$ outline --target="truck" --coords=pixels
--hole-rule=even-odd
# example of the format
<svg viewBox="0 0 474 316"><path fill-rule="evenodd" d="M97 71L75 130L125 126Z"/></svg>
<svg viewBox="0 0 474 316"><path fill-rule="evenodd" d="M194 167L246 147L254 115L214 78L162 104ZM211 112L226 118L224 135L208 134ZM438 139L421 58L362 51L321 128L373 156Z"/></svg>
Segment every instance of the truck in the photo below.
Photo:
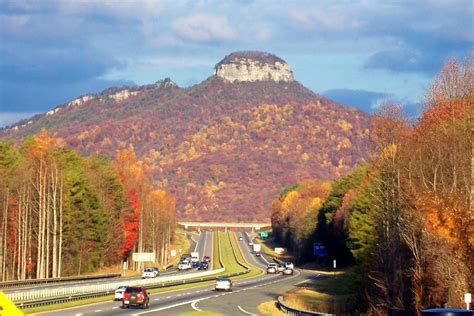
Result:
<svg viewBox="0 0 474 316"><path fill-rule="evenodd" d="M258 254L261 252L261 245L256 243L254 244L253 245L253 253Z"/></svg>
<svg viewBox="0 0 474 316"><path fill-rule="evenodd" d="M199 252L191 252L191 261L194 262L199 262Z"/></svg>
<svg viewBox="0 0 474 316"><path fill-rule="evenodd" d="M178 270L182 271L183 270L187 270L192 269L192 265L191 262L190 262L186 260L182 261L178 264Z"/></svg>

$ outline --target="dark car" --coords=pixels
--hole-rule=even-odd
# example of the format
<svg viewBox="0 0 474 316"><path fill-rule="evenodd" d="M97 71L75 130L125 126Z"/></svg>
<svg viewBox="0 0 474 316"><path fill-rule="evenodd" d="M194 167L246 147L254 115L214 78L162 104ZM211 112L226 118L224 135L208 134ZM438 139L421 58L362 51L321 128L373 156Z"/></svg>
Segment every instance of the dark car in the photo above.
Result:
<svg viewBox="0 0 474 316"><path fill-rule="evenodd" d="M204 256L203 259L204 262L210 262L211 259L210 256Z"/></svg>
<svg viewBox="0 0 474 316"><path fill-rule="evenodd" d="M199 262L198 269L199 270L208 270L209 266L209 263L205 261L201 261L203 262Z"/></svg>
<svg viewBox="0 0 474 316"><path fill-rule="evenodd" d="M134 305L139 306L145 309L149 307L149 297L148 293L144 287L132 286L128 286L125 290L122 302L122 308L128 308L130 305Z"/></svg>

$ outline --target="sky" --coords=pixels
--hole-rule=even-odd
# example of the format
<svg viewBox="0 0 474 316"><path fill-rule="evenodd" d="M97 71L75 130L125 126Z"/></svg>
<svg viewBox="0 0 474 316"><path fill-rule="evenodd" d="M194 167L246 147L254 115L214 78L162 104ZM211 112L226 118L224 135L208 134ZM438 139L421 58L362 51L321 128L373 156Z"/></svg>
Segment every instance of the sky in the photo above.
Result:
<svg viewBox="0 0 474 316"><path fill-rule="evenodd" d="M422 107L423 98L443 64L451 58L463 59L473 52L474 26L474 1L447 0L399 1L298 1L242 0L238 1L80 0L37 0L33 1L11 0L0 0L0 127L9 125L23 118L47 111L80 95L99 92L109 87L150 84L168 76L181 87L193 85L212 75L214 65L231 52L243 50L255 50L273 53L286 61L292 69L296 80L317 93L372 113L383 102L399 102L410 115L416 115Z"/></svg>

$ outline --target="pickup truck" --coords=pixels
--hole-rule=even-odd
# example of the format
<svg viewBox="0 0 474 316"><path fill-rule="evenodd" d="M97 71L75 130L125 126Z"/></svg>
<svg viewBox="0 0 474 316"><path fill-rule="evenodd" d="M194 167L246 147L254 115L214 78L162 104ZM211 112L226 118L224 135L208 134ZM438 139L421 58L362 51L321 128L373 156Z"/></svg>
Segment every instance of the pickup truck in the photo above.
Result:
<svg viewBox="0 0 474 316"><path fill-rule="evenodd" d="M181 261L178 265L178 270L182 271L183 270L187 270L192 269L192 263L189 261L184 260L186 261Z"/></svg>

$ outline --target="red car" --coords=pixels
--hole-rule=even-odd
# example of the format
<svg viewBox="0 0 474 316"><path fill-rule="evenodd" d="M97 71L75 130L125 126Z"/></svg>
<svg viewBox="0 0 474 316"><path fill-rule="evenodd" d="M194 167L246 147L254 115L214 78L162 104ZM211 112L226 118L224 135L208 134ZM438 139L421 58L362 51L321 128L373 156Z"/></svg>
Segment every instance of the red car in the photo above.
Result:
<svg viewBox="0 0 474 316"><path fill-rule="evenodd" d="M149 304L149 296L145 288L144 287L132 286L128 286L125 290L122 302L122 308L127 308L131 305L136 305L141 307L145 309L148 308Z"/></svg>
<svg viewBox="0 0 474 316"><path fill-rule="evenodd" d="M204 262L210 262L211 259L210 256L204 256L203 259Z"/></svg>

